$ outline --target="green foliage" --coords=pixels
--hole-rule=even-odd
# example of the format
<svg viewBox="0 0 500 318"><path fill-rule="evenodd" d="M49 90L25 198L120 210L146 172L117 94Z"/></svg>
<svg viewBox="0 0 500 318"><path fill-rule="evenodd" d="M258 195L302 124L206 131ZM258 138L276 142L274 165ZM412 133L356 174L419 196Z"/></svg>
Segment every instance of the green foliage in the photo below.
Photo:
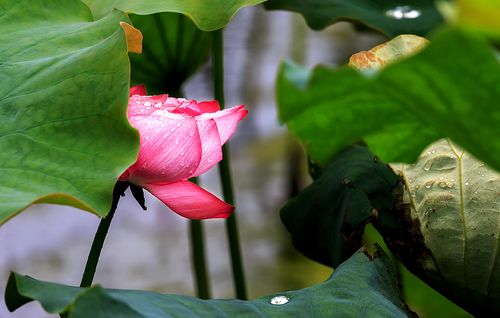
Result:
<svg viewBox="0 0 500 318"><path fill-rule="evenodd" d="M401 34L413 34L424 35L435 28L442 23L442 18L435 6L435 1L431 0L419 0L410 2L402 0L382 0L378 1L368 0L269 0L264 5L267 9L274 10L287 10L297 12L303 15L310 27L317 30L322 29L340 20L345 20L359 22L371 28L378 30L391 37Z"/></svg>
<svg viewBox="0 0 500 318"><path fill-rule="evenodd" d="M401 62L389 66L376 74L364 74L346 67L335 70L319 67L310 73L296 70L297 66L285 63L281 69L277 85L280 119L304 142L310 146L309 151L313 159L324 164L343 146L362 139L368 144L371 150L387 162L413 162L427 145L442 137L448 137L495 169L500 170L500 139L491 137L496 135L496 127L500 127L500 109L497 104L500 99L500 65L487 42L482 38L471 33L457 30L443 30L433 37L430 45L419 54ZM298 80L300 73L306 74L307 79L302 77Z"/></svg>
<svg viewBox="0 0 500 318"><path fill-rule="evenodd" d="M141 291L106 289L99 286L80 288L40 281L13 273L8 280L5 299L8 308L12 311L33 300L38 300L47 312L54 313L66 313L72 318L87 317L142 317L146 318L163 317L289 317L407 317L406 308L400 297L397 274L392 263L386 255L381 252L376 252L371 255L364 251L359 251L339 267L326 282L300 290L279 293L250 301L232 300L203 300L189 296L170 295ZM276 296L287 296L290 302L282 305L274 305L269 302Z"/></svg>
<svg viewBox="0 0 500 318"><path fill-rule="evenodd" d="M175 13L159 13L146 16L134 15L130 17L135 27L142 31L144 37L142 46L143 54L134 54L130 56L132 71L131 76L132 85L145 84L149 94L168 93L176 97L181 97L181 85L202 65L207 61L211 47L211 38L210 33L201 31L185 16Z"/></svg>
<svg viewBox="0 0 500 318"><path fill-rule="evenodd" d="M403 201L406 208L396 212L400 215L408 215L407 219L419 227L418 239L408 236L408 226L401 224L401 232L397 235L392 228L387 230L382 222L380 230L392 252L402 259L403 263L417 275L446 296L478 316L494 316L500 314L500 294L497 288L500 284L500 251L497 247L500 227L500 201L497 196L500 185L500 175L457 147L447 140L442 140L429 146L424 152L415 165L402 165L400 172L404 178L408 192ZM420 254L418 245L424 243L426 251Z"/></svg>
<svg viewBox="0 0 500 318"><path fill-rule="evenodd" d="M126 115L129 80L129 70L125 37L119 22L128 20L125 14L116 11L94 22L91 13L85 5L78 1L53 0L40 2L11 0L0 4L1 43L0 60L0 154L0 224L34 203L53 203L71 205L104 216L110 208L113 187L118 177L135 159L138 146L138 136L128 123Z"/></svg>
<svg viewBox="0 0 500 318"><path fill-rule="evenodd" d="M376 218L379 212L392 209L394 201L393 189L402 186L399 177L392 172L390 168L373 156L366 147L354 145L347 148L337 154L323 170L322 175L296 197L290 200L281 210L281 218L288 231L291 233L294 246L307 257L329 266L335 267L346 259L362 245L362 236L365 224Z"/></svg>
<svg viewBox="0 0 500 318"><path fill-rule="evenodd" d="M167 12L181 13L192 19L195 24L203 31L212 31L223 27L228 24L237 11L243 7L255 5L267 0L211 0L197 1L175 0L163 1L165 0L144 0L140 1L132 0L81 0L90 7L95 17L99 18L107 14L115 8L128 13L143 15L148 15L156 13Z"/></svg>

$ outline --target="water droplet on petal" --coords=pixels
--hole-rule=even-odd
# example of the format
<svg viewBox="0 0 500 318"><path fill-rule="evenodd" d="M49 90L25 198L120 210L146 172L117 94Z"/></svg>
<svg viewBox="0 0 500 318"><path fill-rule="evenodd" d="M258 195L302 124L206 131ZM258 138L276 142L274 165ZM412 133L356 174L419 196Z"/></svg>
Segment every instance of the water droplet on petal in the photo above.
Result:
<svg viewBox="0 0 500 318"><path fill-rule="evenodd" d="M447 187L447 183L443 181L440 181L438 184L439 187L442 188L446 188Z"/></svg>
<svg viewBox="0 0 500 318"><path fill-rule="evenodd" d="M436 150L434 148L431 152L432 154L436 153Z"/></svg>
<svg viewBox="0 0 500 318"><path fill-rule="evenodd" d="M289 298L283 295L279 295L281 296L276 296L271 299L270 302L273 305L283 305L289 302Z"/></svg>
<svg viewBox="0 0 500 318"><path fill-rule="evenodd" d="M409 6L397 6L394 8L386 11L385 13L388 17L396 19L413 19L417 18L421 15L421 11L413 8Z"/></svg>
<svg viewBox="0 0 500 318"><path fill-rule="evenodd" d="M447 182L446 185L448 188L452 188L454 184L455 183L449 182Z"/></svg>
<svg viewBox="0 0 500 318"><path fill-rule="evenodd" d="M163 105L160 103L156 103L154 106L154 107L159 108Z"/></svg>
<svg viewBox="0 0 500 318"><path fill-rule="evenodd" d="M434 182L435 181L431 180L429 181L428 181L424 184L425 188L429 189L430 188L431 188Z"/></svg>
<svg viewBox="0 0 500 318"><path fill-rule="evenodd" d="M144 106L148 107L152 105L150 102L146 102L145 101Z"/></svg>

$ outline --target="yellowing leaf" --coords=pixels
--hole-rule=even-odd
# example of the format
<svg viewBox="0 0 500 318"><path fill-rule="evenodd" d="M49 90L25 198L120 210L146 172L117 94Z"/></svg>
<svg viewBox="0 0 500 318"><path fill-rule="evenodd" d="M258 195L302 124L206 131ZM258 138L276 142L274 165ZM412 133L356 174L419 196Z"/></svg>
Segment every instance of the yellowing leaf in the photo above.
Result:
<svg viewBox="0 0 500 318"><path fill-rule="evenodd" d="M430 42L426 39L419 36L409 34L407 35L400 35L389 41L379 45L367 51L362 51L351 56L349 60L349 65L358 69L371 70L378 70L386 65L397 61L404 57L407 57L417 53L426 46Z"/></svg>
<svg viewBox="0 0 500 318"><path fill-rule="evenodd" d="M138 53L138 54L142 53L142 43L143 37L142 33L131 25L127 23L122 21L120 24L125 33L126 38L127 42L127 47L128 51L134 53Z"/></svg>
<svg viewBox="0 0 500 318"><path fill-rule="evenodd" d="M452 300L477 316L494 316L500 314L500 251L499 246L500 220L500 175L445 138L427 147L414 165L403 165L399 171L405 181L407 191L403 201L414 225L418 226L425 246L429 253L418 253L416 246L422 242L401 237L388 241L391 250L401 257L408 268L412 268L422 279ZM401 246L397 241L404 242Z"/></svg>

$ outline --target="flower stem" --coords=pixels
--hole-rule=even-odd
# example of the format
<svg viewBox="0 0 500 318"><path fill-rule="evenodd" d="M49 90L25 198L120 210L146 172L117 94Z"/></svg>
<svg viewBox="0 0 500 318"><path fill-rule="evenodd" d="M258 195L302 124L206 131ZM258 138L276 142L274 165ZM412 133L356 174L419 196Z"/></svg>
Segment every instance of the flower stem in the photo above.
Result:
<svg viewBox="0 0 500 318"><path fill-rule="evenodd" d="M190 220L189 225L190 229L191 249L192 261L194 269L196 287L196 291L197 297L204 299L210 299L210 289L208 280L206 258L205 252L204 237L203 224L201 220ZM197 184L198 182L197 178L190 178L190 181Z"/></svg>
<svg viewBox="0 0 500 318"><path fill-rule="evenodd" d="M203 224L201 220L190 220L190 230L191 242L192 260L194 265L197 297L204 299L210 299L210 291L208 279L206 262L203 236L204 238Z"/></svg>
<svg viewBox="0 0 500 318"><path fill-rule="evenodd" d="M80 285L80 287L87 287L91 286L93 280L100 255L106 236L119 201L120 197L128 187L128 182L118 182L116 184L113 193L113 200L111 208L107 216L101 220L97 230L89 253L84 271Z"/></svg>
<svg viewBox="0 0 500 318"><path fill-rule="evenodd" d="M236 213L234 212L226 221L226 230L229 242L229 250L231 258L231 262L236 298L244 300L247 300L246 288L239 238L237 226ZM223 28L212 32L213 66L214 96L223 109L225 104L224 95L224 86L223 77L224 73L223 56ZM228 203L234 205L234 201L232 181L230 170L229 151L228 146L226 143L222 148L223 160L218 164L220 178L221 180L224 200Z"/></svg>

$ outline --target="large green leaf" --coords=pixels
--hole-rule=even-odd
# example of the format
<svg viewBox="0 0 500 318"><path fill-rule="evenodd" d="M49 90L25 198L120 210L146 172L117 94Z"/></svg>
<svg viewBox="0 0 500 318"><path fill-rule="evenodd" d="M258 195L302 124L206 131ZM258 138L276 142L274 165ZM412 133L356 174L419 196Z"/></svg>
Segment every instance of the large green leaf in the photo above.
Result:
<svg viewBox="0 0 500 318"><path fill-rule="evenodd" d="M149 94L167 93L178 97L182 96L181 89L182 84L202 65L207 61L211 47L211 33L201 31L186 16L175 13L159 13L146 16L132 15L131 19L135 27L141 30L144 36L142 48L144 52L139 55L135 54L130 56L132 69L131 78L133 84L145 84Z"/></svg>
<svg viewBox="0 0 500 318"><path fill-rule="evenodd" d="M296 197L290 200L281 210L281 218L288 231L291 233L294 246L302 253L308 257L329 266L335 267L346 259L362 245L362 236L365 224L377 217L380 211L391 210L395 200L393 190L398 187L402 187L399 177L393 173L391 169L372 155L366 147L355 145L347 148L337 154L323 170L322 175Z"/></svg>
<svg viewBox="0 0 500 318"><path fill-rule="evenodd" d="M81 0L90 7L95 17L102 17L115 8L123 11L129 13L144 15L165 12L172 12L184 14L190 18L202 31L212 31L223 27L228 24L237 11L243 7L255 5L267 0L211 0L197 1L175 0L144 0L140 1L132 0Z"/></svg>
<svg viewBox="0 0 500 318"><path fill-rule="evenodd" d="M125 37L118 22L128 19L123 13L116 11L95 22L88 8L79 1L54 0L41 2L11 0L0 3L1 48L0 56L0 223L4 222L32 203L56 203L70 205L105 216L110 207L113 187L119 175L135 160L138 146L138 134L129 126L126 116L129 80L129 67Z"/></svg>
<svg viewBox="0 0 500 318"><path fill-rule="evenodd" d="M499 246L500 220L500 199L498 193L500 186L500 175L447 140L444 139L429 146L423 153L415 165L401 165L399 170L405 181L406 195L399 199L404 203L392 215L399 215L402 221L399 231L391 225L387 226L381 217L380 230L392 252L402 259L403 263L418 276L452 300L478 316L498 316L500 312L500 251Z"/></svg>
<svg viewBox="0 0 500 318"><path fill-rule="evenodd" d="M267 9L278 10L289 10L302 14L310 27L317 30L322 29L340 20L352 20L363 23L367 26L378 30L391 37L400 34L408 33L415 34L424 35L442 23L442 18L435 6L435 0L414 0L410 2L403 0L380 0L376 1L370 0L269 0L264 4Z"/></svg>
<svg viewBox="0 0 500 318"><path fill-rule="evenodd" d="M96 318L105 317L132 317L136 318L193 317L406 317L406 307L400 297L397 274L393 264L387 256L380 251L371 255L364 251L359 251L339 267L326 282L300 290L283 292L278 294L262 297L251 301L231 300L203 300L188 296L162 294L144 291L105 289L99 286L81 288L40 281L13 273L10 277L7 285L5 299L8 308L12 311L32 300L38 300L45 310L51 313L67 313L71 318L90 317ZM282 296L276 300L289 298L285 304L271 304L276 296Z"/></svg>
<svg viewBox="0 0 500 318"><path fill-rule="evenodd" d="M323 67L316 68L313 72L297 71L297 66L286 63L282 66L277 85L277 89L280 117L298 137L311 146L309 150L314 160L324 163L343 146L363 138L373 151L386 162L413 162L427 145L442 137L449 137L493 168L500 170L500 138L494 138L500 125L500 65L487 42L474 34L456 30L445 30L436 35L429 46L419 54L401 62L393 64L376 74L366 75L347 67L334 70Z"/></svg>

